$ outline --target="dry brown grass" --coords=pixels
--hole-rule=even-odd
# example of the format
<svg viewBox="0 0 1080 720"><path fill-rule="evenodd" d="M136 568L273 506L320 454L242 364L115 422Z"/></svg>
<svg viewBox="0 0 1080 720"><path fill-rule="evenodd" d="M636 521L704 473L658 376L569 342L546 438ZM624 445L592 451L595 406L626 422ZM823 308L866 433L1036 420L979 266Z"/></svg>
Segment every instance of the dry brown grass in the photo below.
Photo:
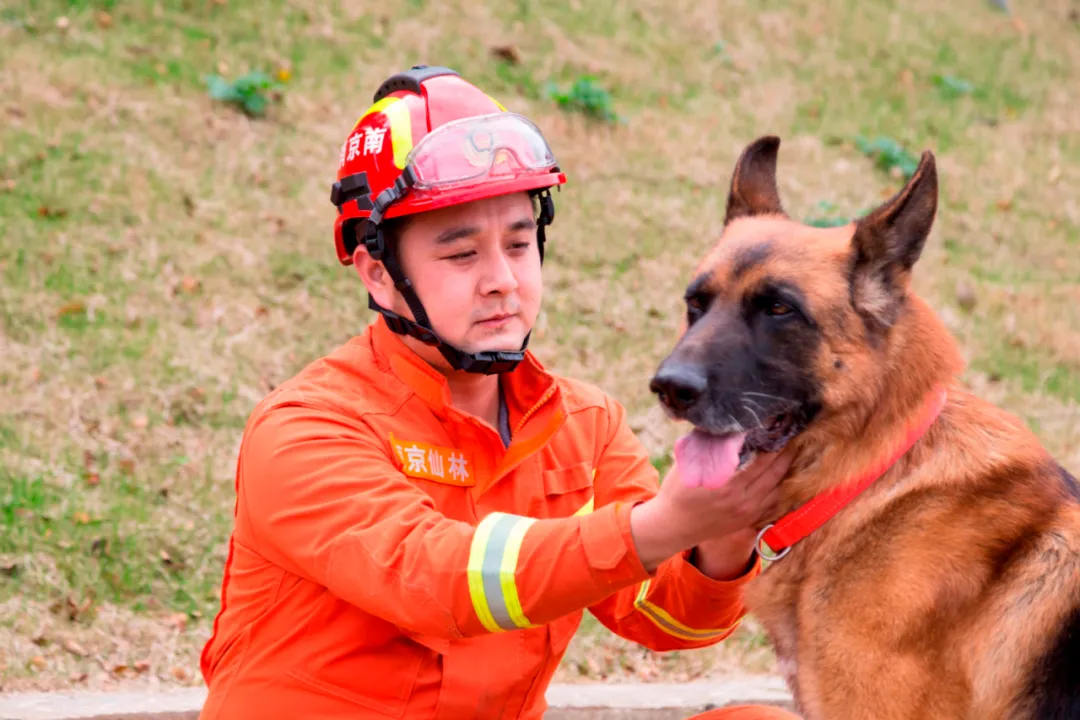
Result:
<svg viewBox="0 0 1080 720"><path fill-rule="evenodd" d="M930 146L939 153L944 203L916 281L946 319L971 361L970 381L981 393L1024 417L1068 468L1080 471L1080 251L1080 110L1080 35L1073 2L1053 0L1018 8L1020 24L977 1L862 3L839 0L771 3L638 0L601 9L583 1L535 3L408 2L391 12L378 2L177 2L112 7L108 24L86 2L17 3L0 11L0 455L0 685L5 690L119 683L197 683L197 656L213 618L232 507L232 467L245 414L272 387L362 329L370 319L355 275L334 264L328 188L342 137L385 75L419 61L452 65L543 126L572 180L559 197L546 274L549 290L533 349L552 369L598 383L630 408L635 429L659 459L668 453L676 430L656 410L646 380L671 343L687 274L718 233L731 165L743 144L768 131L782 135L780 186L791 214L804 218L826 200L852 216L898 184L854 150L855 134L894 136L914 152ZM767 671L770 661L752 622L716 651L655 656L588 624L574 641L560 678L701 677L733 667ZM230 77L251 68L292 71L284 102L264 120L250 120L207 99L198 78L222 66ZM604 126L558 111L542 92L548 78L565 85L584 72L612 90L625 125ZM971 96L944 100L932 82L934 73L957 75L976 84ZM514 44L523 62L513 67L490 57L490 46ZM970 311L956 300L959 287L976 299Z"/></svg>

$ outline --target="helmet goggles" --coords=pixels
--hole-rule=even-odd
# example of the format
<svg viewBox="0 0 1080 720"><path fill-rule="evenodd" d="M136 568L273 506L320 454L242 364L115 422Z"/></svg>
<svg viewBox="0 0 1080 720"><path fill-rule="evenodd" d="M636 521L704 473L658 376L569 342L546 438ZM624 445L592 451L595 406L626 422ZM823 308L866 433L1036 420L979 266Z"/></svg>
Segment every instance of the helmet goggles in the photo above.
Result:
<svg viewBox="0 0 1080 720"><path fill-rule="evenodd" d="M464 184L472 186L487 181L500 183L513 180L521 176L550 171L557 165L553 152L536 125L517 113L500 112L492 114L459 119L441 126L424 137L408 155L406 167L410 168L411 190L418 196L437 194Z"/></svg>

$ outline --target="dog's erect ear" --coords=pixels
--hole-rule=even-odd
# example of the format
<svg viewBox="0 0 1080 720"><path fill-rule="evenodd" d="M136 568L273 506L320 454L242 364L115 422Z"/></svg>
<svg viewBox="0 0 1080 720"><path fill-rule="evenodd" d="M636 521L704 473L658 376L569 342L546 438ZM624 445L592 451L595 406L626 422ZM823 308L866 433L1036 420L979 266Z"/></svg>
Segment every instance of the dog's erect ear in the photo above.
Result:
<svg viewBox="0 0 1080 720"><path fill-rule="evenodd" d="M938 182L934 156L929 150L923 154L916 170L903 189L883 204L857 222L852 244L855 255L854 275L852 279L852 296L856 309L887 326L893 323L910 279L911 269L920 256L935 218L938 196Z"/></svg>
<svg viewBox="0 0 1080 720"><path fill-rule="evenodd" d="M775 136L763 136L745 148L736 164L732 178L726 210L725 225L737 218L767 214L784 214L776 183L777 154L781 139Z"/></svg>

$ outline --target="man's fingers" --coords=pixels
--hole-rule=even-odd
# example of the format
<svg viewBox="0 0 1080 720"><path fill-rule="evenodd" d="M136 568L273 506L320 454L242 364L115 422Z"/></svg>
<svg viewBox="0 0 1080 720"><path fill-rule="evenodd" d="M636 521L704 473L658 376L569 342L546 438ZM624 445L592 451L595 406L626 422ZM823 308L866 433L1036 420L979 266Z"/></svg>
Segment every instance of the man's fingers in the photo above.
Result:
<svg viewBox="0 0 1080 720"><path fill-rule="evenodd" d="M747 492L756 494L770 490L778 485L789 469L793 459L793 453L782 451L783 452L760 455L742 472L747 474L746 487Z"/></svg>
<svg viewBox="0 0 1080 720"><path fill-rule="evenodd" d="M755 525L760 525L762 521L769 520L776 518L781 498L781 494L779 488L774 488L763 500L760 506L761 512Z"/></svg>

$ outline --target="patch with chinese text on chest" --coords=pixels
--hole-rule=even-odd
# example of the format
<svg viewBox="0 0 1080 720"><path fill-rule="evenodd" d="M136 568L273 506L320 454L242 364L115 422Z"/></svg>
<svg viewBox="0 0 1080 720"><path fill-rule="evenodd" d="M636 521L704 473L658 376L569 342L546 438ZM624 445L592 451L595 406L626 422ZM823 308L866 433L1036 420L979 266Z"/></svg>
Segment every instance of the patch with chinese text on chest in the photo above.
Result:
<svg viewBox="0 0 1080 720"><path fill-rule="evenodd" d="M447 448L419 441L402 441L390 433L390 441L404 474L410 477L461 487L472 487L476 484L472 459L472 454L455 448Z"/></svg>

